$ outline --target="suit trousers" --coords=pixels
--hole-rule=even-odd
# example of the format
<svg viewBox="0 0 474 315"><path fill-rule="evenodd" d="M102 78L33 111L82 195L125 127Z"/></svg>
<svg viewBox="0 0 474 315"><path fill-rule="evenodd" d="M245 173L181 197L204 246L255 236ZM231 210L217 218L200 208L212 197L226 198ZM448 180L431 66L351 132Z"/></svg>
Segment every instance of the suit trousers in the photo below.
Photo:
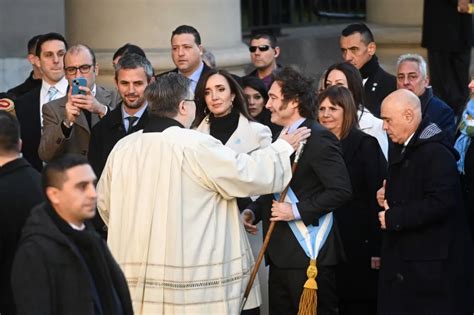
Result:
<svg viewBox="0 0 474 315"><path fill-rule="evenodd" d="M469 73L471 50L470 49L456 52L428 50L428 56L430 79L434 94L443 100L452 108L457 116L463 108L469 95L469 90L468 86L469 82Z"/></svg>
<svg viewBox="0 0 474 315"><path fill-rule="evenodd" d="M303 291L303 286L307 279L306 273L306 269L285 269L279 268L270 264L269 281L269 304L270 315L277 315L275 314L288 315L297 314L301 295ZM317 294L317 315L338 315L338 302L336 288L335 269L331 266L318 267L318 274L316 279L318 287Z"/></svg>

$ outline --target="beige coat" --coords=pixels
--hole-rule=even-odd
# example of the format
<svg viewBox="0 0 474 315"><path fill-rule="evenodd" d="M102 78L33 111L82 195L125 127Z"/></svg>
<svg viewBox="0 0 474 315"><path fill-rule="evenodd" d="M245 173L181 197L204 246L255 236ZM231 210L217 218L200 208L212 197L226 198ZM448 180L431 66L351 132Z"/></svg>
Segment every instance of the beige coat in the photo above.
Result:
<svg viewBox="0 0 474 315"><path fill-rule="evenodd" d="M41 160L46 162L61 154L68 153L79 154L87 157L90 135L91 132L85 115L82 109L73 126L69 137L65 137L62 130L61 125L65 118L65 107L67 100L67 95L44 105L42 109L43 117L43 128L38 153ZM111 92L97 85L96 98L101 104L108 106L111 104ZM98 114L91 113L91 123L93 127L100 120Z"/></svg>
<svg viewBox="0 0 474 315"><path fill-rule="evenodd" d="M254 262L244 228L241 222L235 198L281 191L290 180L291 174L289 158L293 150L285 141L279 140L265 149L256 151L249 155L236 153L208 135L177 127L170 127L163 132L144 133L140 131L126 137L117 143L110 155L98 185L98 205L99 213L109 227L109 247L122 268L128 281L136 314L238 314L241 300ZM254 286L246 305L248 309L256 307L261 303L258 287Z"/></svg>

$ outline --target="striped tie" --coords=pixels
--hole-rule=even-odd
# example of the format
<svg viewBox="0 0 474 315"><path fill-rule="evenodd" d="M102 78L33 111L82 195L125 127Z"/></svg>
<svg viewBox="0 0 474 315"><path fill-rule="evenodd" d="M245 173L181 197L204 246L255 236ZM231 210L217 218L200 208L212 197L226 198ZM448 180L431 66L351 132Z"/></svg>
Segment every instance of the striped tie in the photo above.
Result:
<svg viewBox="0 0 474 315"><path fill-rule="evenodd" d="M128 135L129 134L133 132L133 124L140 118L133 116L129 116L125 118L129 121L129 124L128 129L126 134Z"/></svg>
<svg viewBox="0 0 474 315"><path fill-rule="evenodd" d="M57 93L58 95L59 90L53 86L51 86L48 91L48 102L50 102L55 99L56 99Z"/></svg>

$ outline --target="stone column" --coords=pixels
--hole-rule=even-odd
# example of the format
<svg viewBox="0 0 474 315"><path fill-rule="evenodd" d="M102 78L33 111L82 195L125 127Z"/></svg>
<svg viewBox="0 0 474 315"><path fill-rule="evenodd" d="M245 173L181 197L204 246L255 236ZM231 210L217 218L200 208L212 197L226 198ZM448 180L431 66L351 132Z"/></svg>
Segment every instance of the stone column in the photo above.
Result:
<svg viewBox="0 0 474 315"><path fill-rule="evenodd" d="M243 74L243 69L251 61L248 51L241 39L241 27L240 0L210 0L197 2L192 0L97 0L93 2L81 0L65 0L66 32L67 38L70 44L83 43L89 45L96 53L100 68L99 83L108 86L113 86L113 78L112 57L117 48L126 43L133 43L143 48L157 73L174 68L171 57L170 39L171 33L177 26L185 24L194 26L201 33L202 45L214 53L218 66L223 67L237 74Z"/></svg>
<svg viewBox="0 0 474 315"><path fill-rule="evenodd" d="M422 26L423 10L423 0L367 0L366 4L367 12L367 22L372 23L381 24L387 26Z"/></svg>

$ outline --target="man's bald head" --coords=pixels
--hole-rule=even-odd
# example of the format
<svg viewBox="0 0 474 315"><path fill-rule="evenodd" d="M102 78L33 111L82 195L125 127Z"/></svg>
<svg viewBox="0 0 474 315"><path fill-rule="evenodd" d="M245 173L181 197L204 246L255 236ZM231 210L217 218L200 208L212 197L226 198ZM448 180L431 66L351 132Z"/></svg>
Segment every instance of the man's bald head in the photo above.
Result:
<svg viewBox="0 0 474 315"><path fill-rule="evenodd" d="M381 110L381 117L384 122L383 127L391 139L394 143L403 144L416 130L421 122L422 117L421 106L419 99L412 91L401 89L393 92L386 97L382 103Z"/></svg>

